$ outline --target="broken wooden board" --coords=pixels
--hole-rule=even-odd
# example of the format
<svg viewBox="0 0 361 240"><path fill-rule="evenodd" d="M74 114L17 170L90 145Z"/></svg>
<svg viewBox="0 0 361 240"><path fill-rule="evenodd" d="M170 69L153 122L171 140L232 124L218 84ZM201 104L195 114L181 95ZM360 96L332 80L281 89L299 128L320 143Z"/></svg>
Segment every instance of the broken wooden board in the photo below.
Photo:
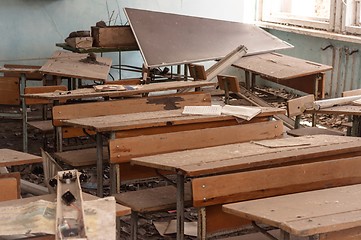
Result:
<svg viewBox="0 0 361 240"><path fill-rule="evenodd" d="M88 55L61 51L55 51L51 57L39 70L42 73L56 76L67 77L83 79L96 80L106 81L109 73L112 62L112 59L108 58L98 57L96 59L97 62L93 62L85 60Z"/></svg>

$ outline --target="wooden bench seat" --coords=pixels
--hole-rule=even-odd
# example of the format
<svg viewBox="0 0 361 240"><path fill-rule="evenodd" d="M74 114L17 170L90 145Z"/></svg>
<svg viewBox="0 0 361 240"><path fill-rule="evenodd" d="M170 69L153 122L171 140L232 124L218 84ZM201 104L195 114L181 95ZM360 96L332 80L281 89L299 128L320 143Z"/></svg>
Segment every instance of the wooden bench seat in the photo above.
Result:
<svg viewBox="0 0 361 240"><path fill-rule="evenodd" d="M131 208L133 211L143 213L158 211L163 211L169 209L176 209L176 187L171 185L168 186L165 186L145 189L134 191L125 192L113 195L118 203ZM184 197L185 205L191 206L192 202L191 186L189 183L185 185L185 193Z"/></svg>
<svg viewBox="0 0 361 240"><path fill-rule="evenodd" d="M71 166L76 168L89 166L94 165L96 164L97 158L96 148L88 148L86 149L81 149L62 152L58 152L54 153L54 157L58 160L63 162ZM109 156L107 147L103 147L103 153L104 159L106 162L109 160L108 157Z"/></svg>
<svg viewBox="0 0 361 240"><path fill-rule="evenodd" d="M53 133L54 129L54 127L52 123L52 120L46 120L42 121L34 121L28 122L28 126L29 126L38 130L43 133L50 134L48 133Z"/></svg>
<svg viewBox="0 0 361 240"><path fill-rule="evenodd" d="M296 137L310 135L314 135L322 134L331 135L342 136L346 135L342 132L330 129L326 129L315 127L308 127L304 128L301 128L289 130L287 132L288 135Z"/></svg>

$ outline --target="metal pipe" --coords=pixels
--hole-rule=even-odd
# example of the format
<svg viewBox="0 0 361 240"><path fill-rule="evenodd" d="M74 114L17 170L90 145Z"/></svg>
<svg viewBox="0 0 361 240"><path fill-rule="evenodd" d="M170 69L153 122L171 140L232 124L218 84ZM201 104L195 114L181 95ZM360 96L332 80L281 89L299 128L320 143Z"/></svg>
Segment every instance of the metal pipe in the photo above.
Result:
<svg viewBox="0 0 361 240"><path fill-rule="evenodd" d="M317 110L334 106L339 105L344 105L356 100L361 99L361 95L356 95L354 96L344 97L328 99L320 100L314 102L315 109Z"/></svg>

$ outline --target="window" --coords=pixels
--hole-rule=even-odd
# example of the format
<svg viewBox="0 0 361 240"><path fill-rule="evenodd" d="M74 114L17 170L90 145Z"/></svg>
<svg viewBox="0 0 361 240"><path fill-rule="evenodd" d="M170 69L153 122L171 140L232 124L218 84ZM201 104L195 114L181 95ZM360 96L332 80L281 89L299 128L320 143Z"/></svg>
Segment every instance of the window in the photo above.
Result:
<svg viewBox="0 0 361 240"><path fill-rule="evenodd" d="M354 34L361 35L361 0L283 0L258 0L259 20L264 23L267 23L305 28L309 28L342 34Z"/></svg>

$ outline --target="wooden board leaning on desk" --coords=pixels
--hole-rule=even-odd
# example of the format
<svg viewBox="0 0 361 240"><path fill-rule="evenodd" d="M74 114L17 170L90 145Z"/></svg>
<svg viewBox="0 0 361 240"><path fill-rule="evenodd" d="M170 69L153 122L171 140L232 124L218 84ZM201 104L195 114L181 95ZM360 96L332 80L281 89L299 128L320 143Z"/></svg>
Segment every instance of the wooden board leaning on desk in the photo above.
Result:
<svg viewBox="0 0 361 240"><path fill-rule="evenodd" d="M161 91L189 88L204 87L215 86L215 83L206 81L174 81L176 82L155 83L143 85L139 85L138 89L121 91L117 91L97 92L93 89L82 89L64 92L51 93L43 94L30 94L24 95L28 98L39 98L51 100L55 101L60 100L68 100L81 98L104 97L123 97L136 95L145 93Z"/></svg>

